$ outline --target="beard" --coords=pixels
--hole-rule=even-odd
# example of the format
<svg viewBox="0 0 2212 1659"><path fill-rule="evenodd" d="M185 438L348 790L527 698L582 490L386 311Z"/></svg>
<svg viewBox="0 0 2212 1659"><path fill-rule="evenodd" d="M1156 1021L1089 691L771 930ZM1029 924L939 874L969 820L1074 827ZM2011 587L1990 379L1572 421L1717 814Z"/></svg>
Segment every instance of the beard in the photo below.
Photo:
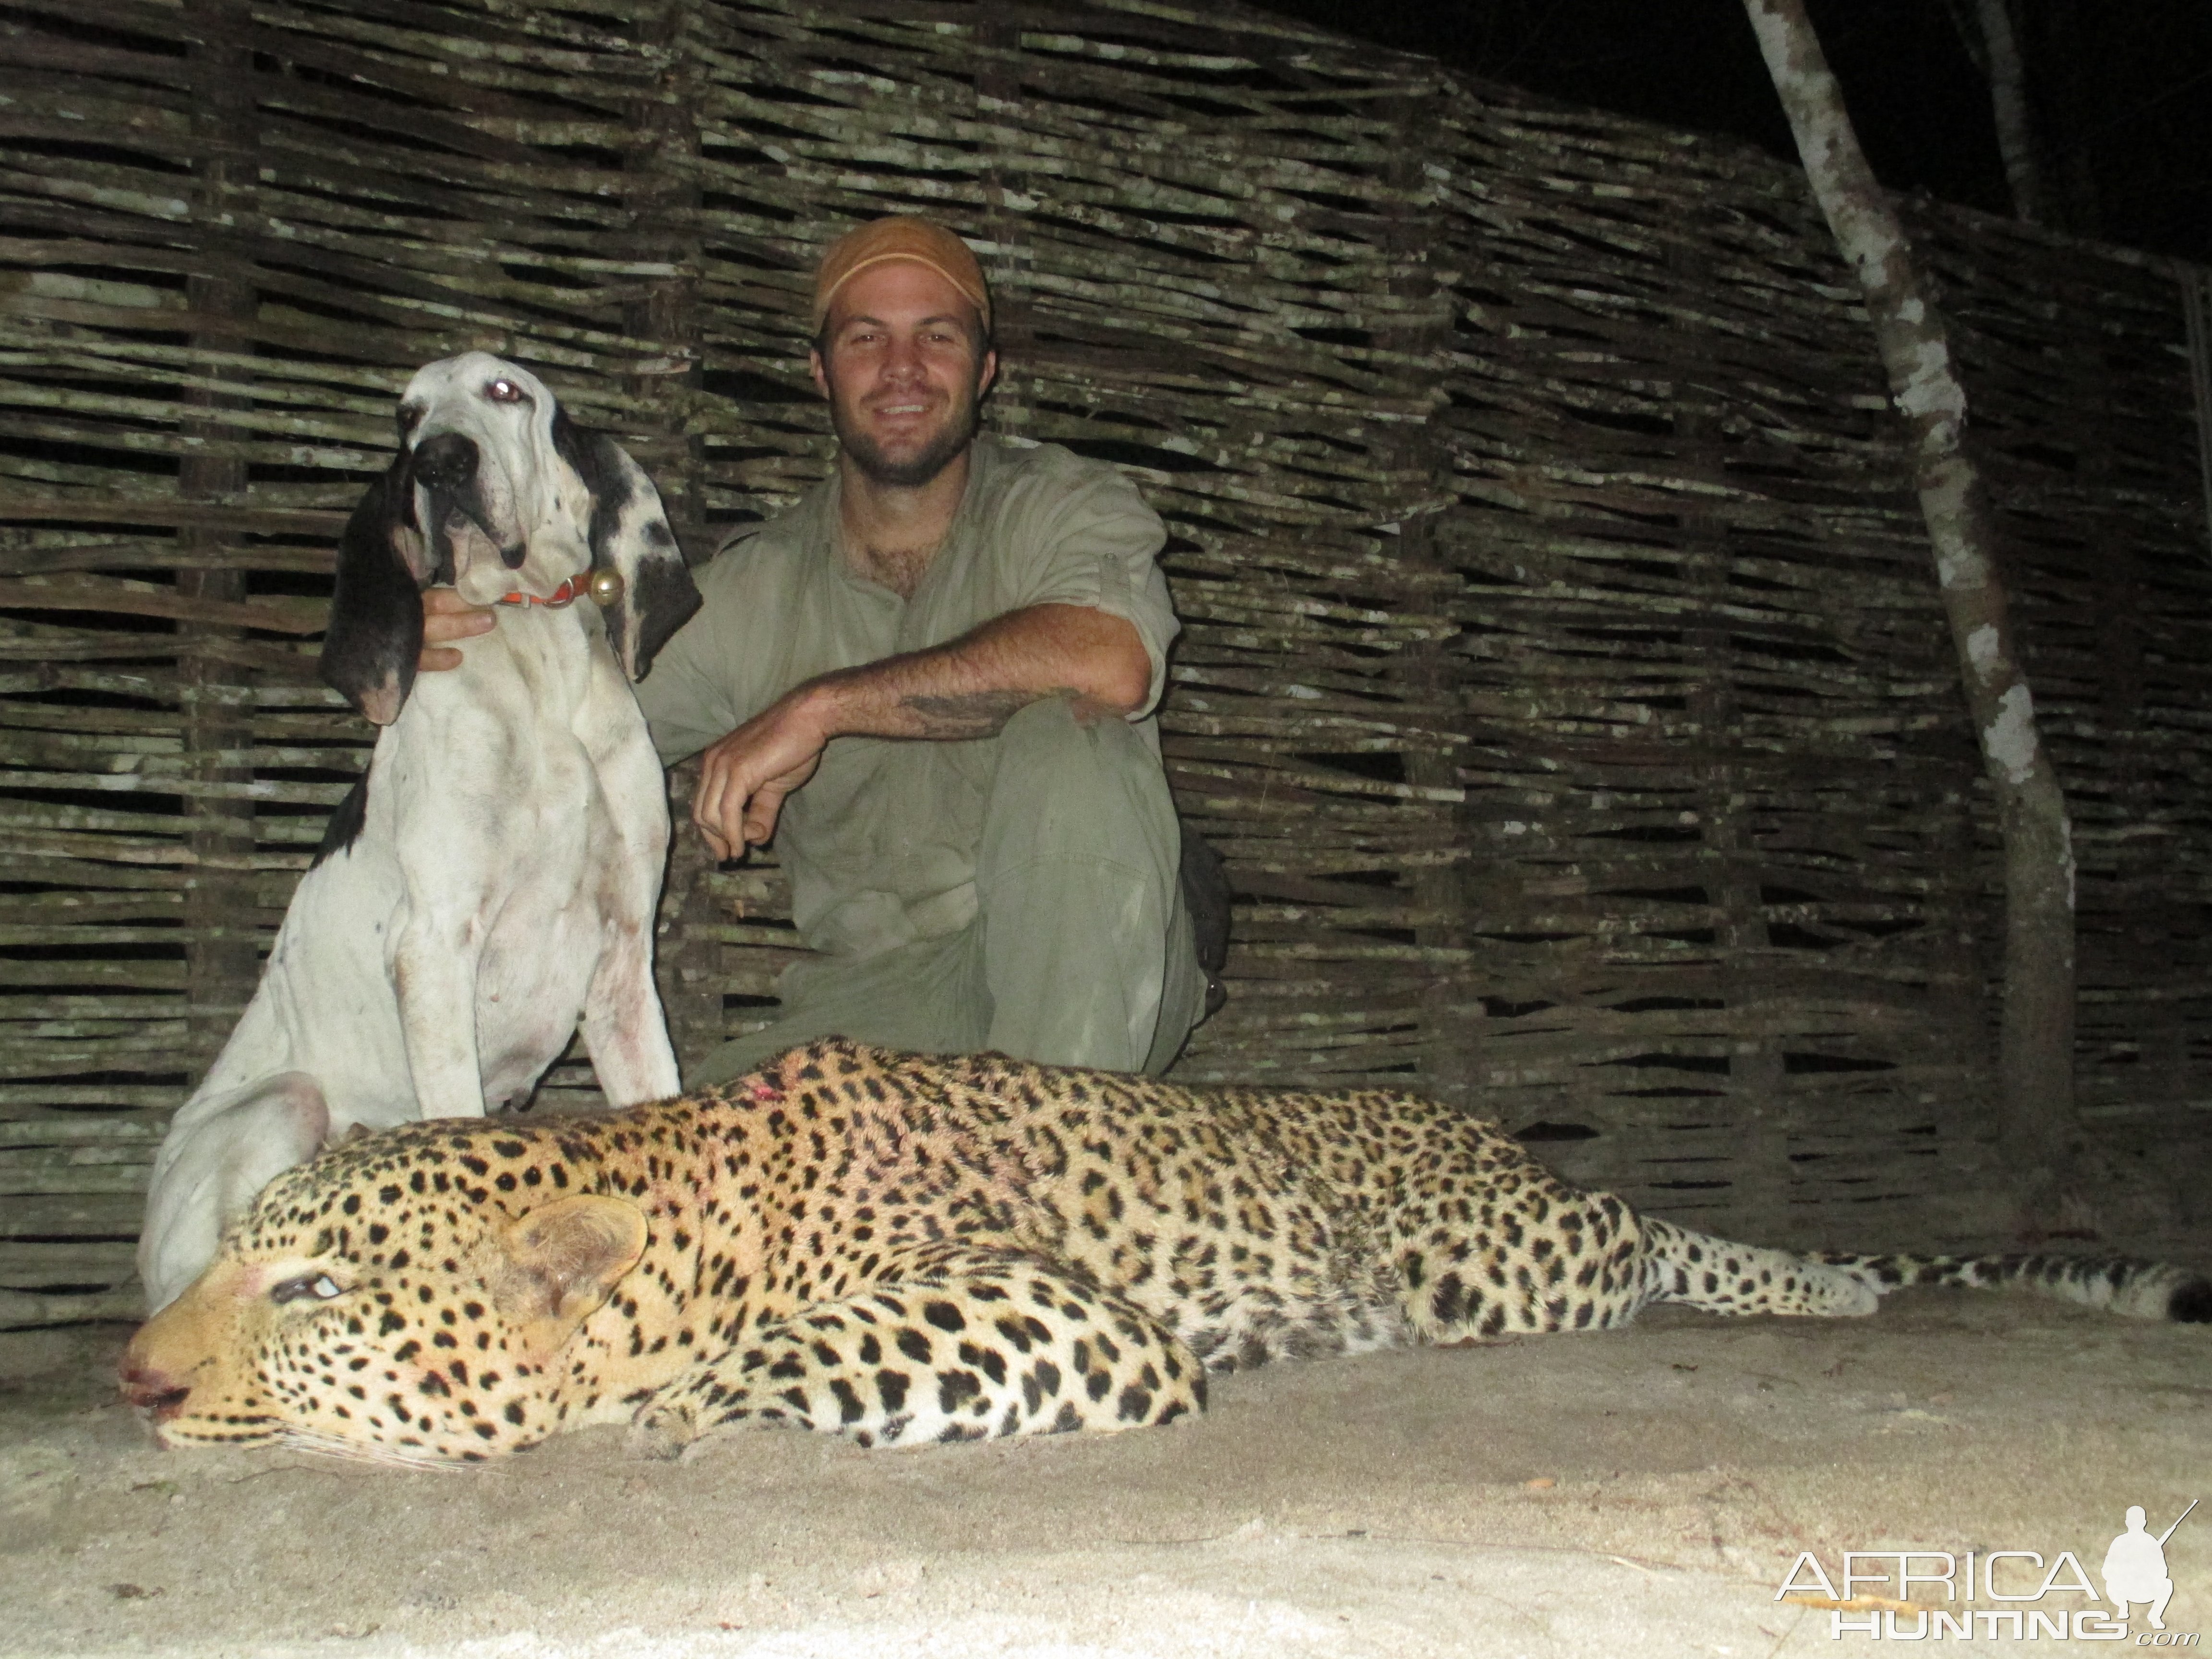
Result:
<svg viewBox="0 0 2212 1659"><path fill-rule="evenodd" d="M971 395L955 400L941 428L917 451L899 459L890 455L868 433L848 427L840 398L830 398L832 426L842 448L865 477L878 485L899 488L918 488L930 483L972 442L980 425L980 400Z"/></svg>

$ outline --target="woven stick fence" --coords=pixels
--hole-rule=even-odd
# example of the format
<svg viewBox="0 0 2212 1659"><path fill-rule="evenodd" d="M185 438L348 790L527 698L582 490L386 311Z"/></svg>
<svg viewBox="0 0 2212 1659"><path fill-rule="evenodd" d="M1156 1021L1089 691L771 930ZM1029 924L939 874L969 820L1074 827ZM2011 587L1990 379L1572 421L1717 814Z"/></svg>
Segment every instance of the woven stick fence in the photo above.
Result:
<svg viewBox="0 0 2212 1659"><path fill-rule="evenodd" d="M527 362L654 472L693 556L822 475L830 450L804 372L805 285L818 248L856 219L921 210L968 234L994 282L1007 368L990 420L1129 467L1171 526L1165 563L1185 626L1163 723L1184 811L1226 854L1239 894L1229 1007L1194 1039L1186 1079L1415 1085L1504 1118L1564 1168L1665 1213L1782 1240L1963 1237L1985 1226L1996 930L1993 842L1919 525L1856 294L1794 170L1743 147L1558 106L1251 14L1158 5L617 0L582 11L410 0L28 0L9 14L0 201L0 1324L132 1314L128 1261L153 1146L250 994L257 957L371 736L313 678L336 532L389 453L391 401L416 364L479 346ZM2170 270L1966 214L1923 208L1913 224L1947 290L2006 528L2045 730L2065 770L2082 863L2081 1089L2093 1128L2116 1153L2200 1145L2212 1031L2207 558L2179 288ZM685 834L673 858L660 941L663 987L682 1054L762 1022L794 946L774 863L716 872ZM540 1100L589 1103L588 1066L559 1066Z"/></svg>

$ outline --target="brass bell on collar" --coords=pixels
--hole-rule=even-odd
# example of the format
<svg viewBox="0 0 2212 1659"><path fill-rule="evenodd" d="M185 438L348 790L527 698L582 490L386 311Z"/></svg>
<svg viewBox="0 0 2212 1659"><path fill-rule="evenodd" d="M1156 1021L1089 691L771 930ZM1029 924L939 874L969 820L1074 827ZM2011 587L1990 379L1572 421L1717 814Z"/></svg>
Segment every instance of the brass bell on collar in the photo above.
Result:
<svg viewBox="0 0 2212 1659"><path fill-rule="evenodd" d="M602 609L611 608L621 601L626 591L625 580L619 571L610 568L602 568L592 570L586 588L592 600Z"/></svg>

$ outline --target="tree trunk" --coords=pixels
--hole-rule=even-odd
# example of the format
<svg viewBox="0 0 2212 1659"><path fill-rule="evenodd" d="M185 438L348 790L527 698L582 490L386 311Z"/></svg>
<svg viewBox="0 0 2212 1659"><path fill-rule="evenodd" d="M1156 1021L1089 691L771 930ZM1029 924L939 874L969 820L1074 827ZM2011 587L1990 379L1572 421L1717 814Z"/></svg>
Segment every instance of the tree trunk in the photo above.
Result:
<svg viewBox="0 0 2212 1659"><path fill-rule="evenodd" d="M193 779L207 787L186 801L185 919L189 1043L178 1068L197 1074L215 1059L255 988L259 962L254 896L255 805L245 792L253 778L251 672L222 652L244 630L207 623L178 623L181 736ZM188 276L195 353L249 356L259 296L251 276L256 252L252 156L258 134L249 8L240 0L198 0L187 9L197 33L191 45L194 216L204 268ZM248 597L234 530L188 526L179 530L179 547L187 556L175 579L179 597L235 604ZM217 453L188 452L179 465L177 493L185 501L242 502L250 483L245 461ZM248 402L234 393L197 388L185 392L181 434L196 447L236 443L242 431L222 418ZM202 357L196 368L210 380L242 380L236 362L217 368Z"/></svg>
<svg viewBox="0 0 2212 1659"><path fill-rule="evenodd" d="M686 563L702 566L715 551L706 513L705 441L690 426L704 386L699 177L701 84L700 54L689 0L665 0L653 11L633 15L634 38L654 53L656 79L632 104L624 183L628 246L635 257L662 262L671 274L656 276L623 309L625 332L661 348L658 356L638 364L626 380L635 410L626 438L634 458L652 475ZM698 769L690 765L671 772L672 845L656 919L655 975L670 1036L681 1064L688 1066L726 1040L721 945L712 928L728 921L706 890L715 863L689 823L688 807Z"/></svg>
<svg viewBox="0 0 2212 1659"><path fill-rule="evenodd" d="M1978 473L1964 447L1966 404L1940 314L1916 271L1903 228L1868 166L1801 0L1746 0L1747 9L1823 213L1861 282L1893 393L1913 436L1915 482L1931 538L1937 577L1962 669L1968 707L1999 809L2007 900L2005 978L2000 1062L2002 1145L2015 1187L2023 1231L2045 1231L2057 1220L2058 1185L2078 1138L2073 1091L2074 866L2065 803L2037 727L1997 570L1991 514Z"/></svg>
<svg viewBox="0 0 2212 1659"><path fill-rule="evenodd" d="M1985 54L1996 133L2017 219L2032 223L2045 223L2047 213L2041 169L2033 136L2021 56L2006 0L1976 0L1976 19Z"/></svg>
<svg viewBox="0 0 2212 1659"><path fill-rule="evenodd" d="M1994 127L2015 217L2027 222L2047 223L2050 204L2040 148L2036 144L2023 56L2008 0L1945 0L1959 40L1990 90Z"/></svg>

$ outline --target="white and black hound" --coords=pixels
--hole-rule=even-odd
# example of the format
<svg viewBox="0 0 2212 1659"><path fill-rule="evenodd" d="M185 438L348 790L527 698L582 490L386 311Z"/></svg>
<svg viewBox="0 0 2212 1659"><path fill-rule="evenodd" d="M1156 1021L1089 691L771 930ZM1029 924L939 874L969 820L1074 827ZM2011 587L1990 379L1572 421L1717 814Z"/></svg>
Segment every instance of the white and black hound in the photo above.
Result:
<svg viewBox="0 0 2212 1659"><path fill-rule="evenodd" d="M156 1160L137 1262L152 1309L171 1301L212 1257L221 1231L267 1182L348 1128L482 1113L526 1097L580 1026L605 1094L619 1106L675 1094L679 1078L650 969L652 928L669 833L664 777L629 685L700 602L649 478L611 439L575 427L535 376L489 354L472 353L428 365L410 380L398 413L403 447L345 527L322 675L381 729L364 776L341 805L288 910L256 994L210 1074L175 1116ZM462 642L463 666L416 680L423 588L439 581L500 611L495 630Z"/></svg>

